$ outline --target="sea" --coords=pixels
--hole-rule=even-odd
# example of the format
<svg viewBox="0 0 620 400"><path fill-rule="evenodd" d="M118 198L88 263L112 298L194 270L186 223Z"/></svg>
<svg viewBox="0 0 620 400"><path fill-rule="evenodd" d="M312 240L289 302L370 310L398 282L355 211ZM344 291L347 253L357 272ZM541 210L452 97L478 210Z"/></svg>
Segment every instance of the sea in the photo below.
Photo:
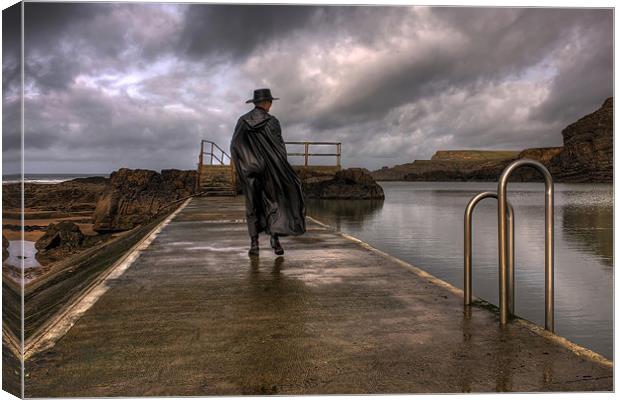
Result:
<svg viewBox="0 0 620 400"><path fill-rule="evenodd" d="M31 183L52 184L70 180L77 178L81 178L97 176L109 177L109 174L105 173L81 174L77 174L25 174L24 178L24 182ZM18 183L20 182L21 174L8 174L2 176L2 184Z"/></svg>

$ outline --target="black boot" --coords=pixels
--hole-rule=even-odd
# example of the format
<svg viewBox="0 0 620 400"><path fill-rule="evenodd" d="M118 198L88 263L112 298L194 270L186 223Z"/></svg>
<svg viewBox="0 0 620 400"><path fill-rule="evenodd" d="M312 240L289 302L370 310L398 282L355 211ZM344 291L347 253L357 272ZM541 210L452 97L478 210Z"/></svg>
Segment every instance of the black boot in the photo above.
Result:
<svg viewBox="0 0 620 400"><path fill-rule="evenodd" d="M248 253L251 256L255 255L259 255L259 249L258 236L252 236L251 239L251 247Z"/></svg>
<svg viewBox="0 0 620 400"><path fill-rule="evenodd" d="M272 248L273 248L276 255L280 255L284 254L284 252L283 248L282 248L277 235L275 235L275 234L271 236L270 243Z"/></svg>

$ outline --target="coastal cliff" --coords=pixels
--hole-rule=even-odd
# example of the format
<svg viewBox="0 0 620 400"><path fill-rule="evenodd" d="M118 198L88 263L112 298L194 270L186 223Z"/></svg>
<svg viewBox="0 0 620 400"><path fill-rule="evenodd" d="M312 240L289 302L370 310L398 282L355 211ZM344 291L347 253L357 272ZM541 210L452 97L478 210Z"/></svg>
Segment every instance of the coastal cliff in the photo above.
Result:
<svg viewBox="0 0 620 400"><path fill-rule="evenodd" d="M613 182L613 98L608 98L603 104L601 108L590 114L585 116L567 127L562 132L564 144L561 152L550 161L550 165L563 181L580 182Z"/></svg>
<svg viewBox="0 0 620 400"><path fill-rule="evenodd" d="M593 182L608 183L613 181L613 98L608 98L599 109L571 124L562 131L563 147L536 148L526 149L520 152L489 150L438 150L430 160L420 160L391 167L386 166L371 172L372 176L377 180L420 181L496 181L505 167L513 161L522 158L530 158L541 162L548 168L557 182ZM542 179L537 172L529 168L525 168L516 172L511 179L517 181L538 181Z"/></svg>

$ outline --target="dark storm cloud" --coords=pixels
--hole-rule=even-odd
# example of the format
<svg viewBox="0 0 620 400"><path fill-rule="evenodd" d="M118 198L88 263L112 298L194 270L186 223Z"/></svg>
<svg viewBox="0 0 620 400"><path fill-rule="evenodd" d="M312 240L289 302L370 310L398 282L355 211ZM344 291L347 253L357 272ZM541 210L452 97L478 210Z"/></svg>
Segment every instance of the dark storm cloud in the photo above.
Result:
<svg viewBox="0 0 620 400"><path fill-rule="evenodd" d="M322 6L290 5L286 6L243 5L190 5L185 12L185 24L177 49L193 58L203 58L211 56L228 57L235 59L242 59L252 54L256 49L275 41L282 41L295 32L302 32L306 36L322 42L328 45L329 40L337 36L348 36L357 41L368 44L374 44L398 29L403 17L399 7Z"/></svg>
<svg viewBox="0 0 620 400"><path fill-rule="evenodd" d="M2 80L3 88L2 92L3 112L2 124L3 138L2 160L4 173L18 173L21 167L20 160L21 141L20 128L21 115L20 110L20 103L21 81L20 77L21 67L21 5L18 3L4 10L2 17L3 22L2 33Z"/></svg>
<svg viewBox="0 0 620 400"><path fill-rule="evenodd" d="M125 71L126 67L135 64L146 64L166 53L171 52L178 40L174 34L178 28L161 16L161 6L156 4L90 3L27 3L25 9L25 23L26 78L34 81L41 90L56 89L66 89L77 75L83 72L91 73L101 70Z"/></svg>
<svg viewBox="0 0 620 400"><path fill-rule="evenodd" d="M271 110L282 121L285 140L323 140L343 142L343 165L375 168L430 157L436 149L465 148L515 148L561 145L561 128L595 109L612 93L612 10L564 9L335 6L296 6L112 3L26 3L26 138L31 168L59 168L80 164L109 171L123 166L147 168L194 168L200 138L212 139L226 149L237 117L249 108L244 102L256 87L270 87L280 99ZM11 63L3 63L4 80L11 75Z"/></svg>
<svg viewBox="0 0 620 400"><path fill-rule="evenodd" d="M216 5L212 6L198 5L190 5L185 12L185 24L180 40L180 49L193 57L201 58L212 55L229 56L234 58L246 56L252 52L256 46L275 38L285 36L291 31L305 28L309 22L313 13L317 11L317 7L295 6L232 5Z"/></svg>
<svg viewBox="0 0 620 400"><path fill-rule="evenodd" d="M108 13L111 9L111 5L80 3L34 3L25 3L24 10L25 74L30 79L34 79L39 87L46 89L66 89L80 67L76 59L76 51L62 51L62 42L75 37L76 32L89 24L99 15ZM56 52L56 57L41 57L42 53L48 55Z"/></svg>

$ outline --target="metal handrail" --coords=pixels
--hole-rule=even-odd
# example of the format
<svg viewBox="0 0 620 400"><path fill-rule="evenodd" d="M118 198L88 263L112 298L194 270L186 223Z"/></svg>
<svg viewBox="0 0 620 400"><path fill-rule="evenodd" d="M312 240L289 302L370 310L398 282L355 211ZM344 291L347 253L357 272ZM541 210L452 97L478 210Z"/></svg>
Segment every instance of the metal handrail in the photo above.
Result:
<svg viewBox="0 0 620 400"><path fill-rule="evenodd" d="M464 216L464 305L469 306L472 302L472 222L473 212L477 204L484 199L489 198L499 198L495 192L482 192L473 197L467 205ZM509 270L509 282L508 289L510 294L510 312L514 315L514 213L513 208L508 202L508 218L509 262L508 266Z"/></svg>
<svg viewBox="0 0 620 400"><path fill-rule="evenodd" d="M214 159L219 162L220 165L230 165L225 163L225 158L228 158L229 164L231 160L230 156L214 142L209 140L204 140L204 138L201 142L201 148L199 156L199 166L202 166L204 163L204 155L210 155L210 165L213 165L213 161ZM205 143L211 143L211 152L206 152L204 147ZM221 153L219 157L214 153L215 149L219 150Z"/></svg>
<svg viewBox="0 0 620 400"><path fill-rule="evenodd" d="M554 223L553 219L554 211L554 192L553 179L548 169L540 162L529 159L520 159L513 162L505 168L499 179L497 192L498 208L499 269L500 275L499 280L500 294L499 298L500 312L500 324L504 325L508 322L509 306L509 292L507 274L507 259L509 255L507 251L507 210L508 206L506 189L509 177L518 167L529 166L535 168L542 174L545 180L545 297L545 329L554 332Z"/></svg>
<svg viewBox="0 0 620 400"><path fill-rule="evenodd" d="M310 156L336 156L336 166L340 167L341 163L341 142L320 142L298 141L292 141L288 142L285 142L285 144L289 144L304 145L304 153L287 153L288 156L304 156L304 166L308 166L308 160ZM309 153L309 145L336 145L336 153Z"/></svg>

